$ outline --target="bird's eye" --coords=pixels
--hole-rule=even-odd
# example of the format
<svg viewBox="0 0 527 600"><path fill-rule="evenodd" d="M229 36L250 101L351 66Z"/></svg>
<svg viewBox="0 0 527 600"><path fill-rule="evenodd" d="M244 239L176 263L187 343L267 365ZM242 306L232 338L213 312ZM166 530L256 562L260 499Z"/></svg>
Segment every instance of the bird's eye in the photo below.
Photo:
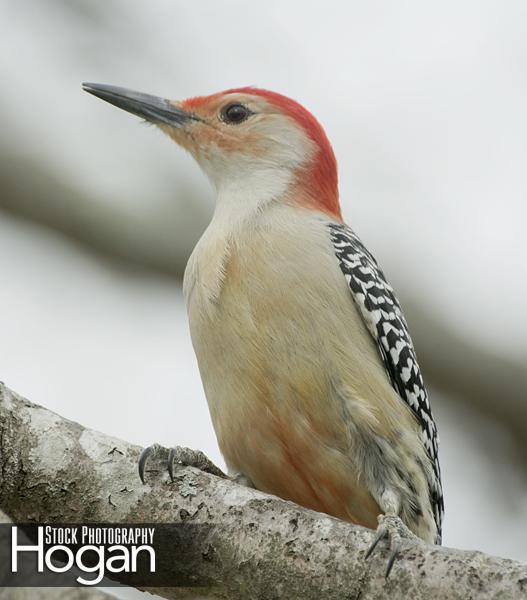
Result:
<svg viewBox="0 0 527 600"><path fill-rule="evenodd" d="M246 107L240 104L228 104L222 111L222 118L226 123L233 124L237 124L242 122L246 120L251 114L250 110Z"/></svg>

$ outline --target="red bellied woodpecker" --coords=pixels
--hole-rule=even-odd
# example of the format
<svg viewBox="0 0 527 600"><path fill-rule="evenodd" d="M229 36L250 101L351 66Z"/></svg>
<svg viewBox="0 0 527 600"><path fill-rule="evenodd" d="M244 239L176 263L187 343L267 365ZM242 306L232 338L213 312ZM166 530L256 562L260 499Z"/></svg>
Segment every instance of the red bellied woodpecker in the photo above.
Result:
<svg viewBox="0 0 527 600"><path fill-rule="evenodd" d="M211 223L196 246L186 268L184 286L192 339L217 439L231 474L251 483L256 488L337 517L378 530L371 550L384 535L391 537L390 569L399 547L398 518L423 541L440 544L443 507L436 428L406 322L397 299L379 266L354 232L342 221L338 192L336 159L322 126L302 105L277 93L249 87L176 102L107 85L85 84L85 90L156 125L192 154L217 189L217 204Z"/></svg>

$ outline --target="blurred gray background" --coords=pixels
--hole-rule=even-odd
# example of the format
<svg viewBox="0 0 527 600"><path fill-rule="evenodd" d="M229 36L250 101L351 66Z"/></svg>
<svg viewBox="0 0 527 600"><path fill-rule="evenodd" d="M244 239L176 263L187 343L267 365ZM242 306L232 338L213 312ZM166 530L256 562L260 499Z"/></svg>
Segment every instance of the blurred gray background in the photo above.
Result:
<svg viewBox="0 0 527 600"><path fill-rule="evenodd" d="M170 1L78 0L2 0L0 24L0 379L26 397L85 425L146 446L154 441L200 448L221 464L189 337L180 284L185 262L213 210L213 193L192 160L153 127L80 91L81 81L110 83L173 98L210 93L234 86L254 84L290 95L312 110L326 128L340 163L340 185L344 215L377 257L403 301L430 392L441 439L440 447L446 502L444 543L527 561L527 353L525 220L527 216L527 4L522 1L326 1L246 2L235 0Z"/></svg>

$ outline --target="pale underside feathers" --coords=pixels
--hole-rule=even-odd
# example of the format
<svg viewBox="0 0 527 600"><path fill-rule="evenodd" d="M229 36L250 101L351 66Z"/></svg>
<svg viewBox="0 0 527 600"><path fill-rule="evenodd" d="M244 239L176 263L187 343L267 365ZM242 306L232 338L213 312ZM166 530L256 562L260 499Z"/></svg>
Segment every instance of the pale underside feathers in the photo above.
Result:
<svg viewBox="0 0 527 600"><path fill-rule="evenodd" d="M357 236L348 226L341 224L330 224L330 231L334 249L354 300L371 334L376 342L392 386L412 410L420 427L423 442L433 467L434 480L429 482L429 493L440 542L444 507L438 453L438 439L436 427L406 321L394 293L372 255L368 251Z"/></svg>

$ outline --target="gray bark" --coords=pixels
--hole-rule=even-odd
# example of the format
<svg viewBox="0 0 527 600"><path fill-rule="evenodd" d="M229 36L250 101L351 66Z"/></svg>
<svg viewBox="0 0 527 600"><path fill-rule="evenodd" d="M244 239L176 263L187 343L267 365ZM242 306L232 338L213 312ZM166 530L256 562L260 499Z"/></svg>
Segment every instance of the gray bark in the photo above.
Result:
<svg viewBox="0 0 527 600"><path fill-rule="evenodd" d="M179 566L192 555L192 562L183 566L196 577L197 589L176 588L151 590L166 598L201 597L205 599L294 599L313 600L433 598L452 599L523 598L527 597L527 566L511 560L488 556L481 553L427 545L417 540L408 540L388 580L384 578L387 554L385 546L366 562L364 556L374 532L300 507L280 499L188 467L178 469L175 483L170 483L163 467L157 474L149 472L147 485L142 486L136 473L140 447L82 427L24 399L0 384L0 465L1 471L0 506L14 521L158 523L191 520L213 526L211 534L196 552L184 553L174 546L173 562Z"/></svg>
<svg viewBox="0 0 527 600"><path fill-rule="evenodd" d="M99 590L83 588L53 588L0 588L0 600L116 600L115 596L111 596Z"/></svg>

